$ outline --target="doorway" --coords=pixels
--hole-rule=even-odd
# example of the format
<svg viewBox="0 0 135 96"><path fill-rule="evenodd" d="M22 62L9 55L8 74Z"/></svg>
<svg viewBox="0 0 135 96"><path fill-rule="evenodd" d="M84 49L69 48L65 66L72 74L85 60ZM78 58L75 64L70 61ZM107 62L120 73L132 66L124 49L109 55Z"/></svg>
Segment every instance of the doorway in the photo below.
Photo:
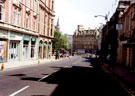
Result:
<svg viewBox="0 0 135 96"><path fill-rule="evenodd" d="M10 61L14 60L18 60L19 58L19 42L10 42L9 51L9 59Z"/></svg>

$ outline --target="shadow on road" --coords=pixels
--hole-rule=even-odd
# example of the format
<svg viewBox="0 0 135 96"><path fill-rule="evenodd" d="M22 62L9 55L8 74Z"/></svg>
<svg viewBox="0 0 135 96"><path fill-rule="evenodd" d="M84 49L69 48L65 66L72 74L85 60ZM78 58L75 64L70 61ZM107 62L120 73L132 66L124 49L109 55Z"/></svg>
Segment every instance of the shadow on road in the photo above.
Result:
<svg viewBox="0 0 135 96"><path fill-rule="evenodd" d="M94 59L87 59L83 62L90 62L92 65L85 67L84 68L83 63L82 61L82 66L72 66L71 68L57 67L53 66L52 68L56 68L57 71L58 69L60 70L52 74L46 78L40 81L38 80L41 78L33 77L21 77L21 80L25 80L41 82L45 82L49 84L56 84L58 85L55 90L54 90L50 96L130 96L113 80L111 76L106 73L103 72L99 66L98 62ZM16 75L11 75L14 76L25 76L25 74L14 74ZM93 68L89 67L92 66L93 66Z"/></svg>
<svg viewBox="0 0 135 96"><path fill-rule="evenodd" d="M97 70L93 68L85 67L80 67L74 66L71 68L66 68L62 69L59 71L51 75L47 78L43 80L42 81L42 82L46 82L50 84L58 84L58 86L54 91L51 96L130 96L125 93L124 92L116 82L112 80L110 76L102 71Z"/></svg>

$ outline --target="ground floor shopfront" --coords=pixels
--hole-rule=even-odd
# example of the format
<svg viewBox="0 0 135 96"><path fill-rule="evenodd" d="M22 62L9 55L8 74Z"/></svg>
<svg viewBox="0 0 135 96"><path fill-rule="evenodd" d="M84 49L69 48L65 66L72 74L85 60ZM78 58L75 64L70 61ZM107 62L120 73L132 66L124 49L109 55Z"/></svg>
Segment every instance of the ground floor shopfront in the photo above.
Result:
<svg viewBox="0 0 135 96"><path fill-rule="evenodd" d="M34 60L40 59L44 59L51 58L52 52L52 41L51 39L38 37L38 33L37 35L24 34L17 32L12 31L0 30L0 63L3 62L7 62L18 61L27 60L36 59Z"/></svg>
<svg viewBox="0 0 135 96"><path fill-rule="evenodd" d="M38 55L37 50L38 40L38 36L35 35L31 36L33 35L24 34L12 31L4 30L0 30L0 63L5 62L18 61L25 60L36 59L38 58L37 53Z"/></svg>
<svg viewBox="0 0 135 96"><path fill-rule="evenodd" d="M121 44L122 45L118 48L117 55L117 63L122 65L123 66L124 66L131 69L131 70L135 70L135 44L125 43Z"/></svg>
<svg viewBox="0 0 135 96"><path fill-rule="evenodd" d="M52 54L52 43L51 39L46 39L48 38L45 39L41 37L39 38L38 51L38 55L39 59L50 58L51 58Z"/></svg>

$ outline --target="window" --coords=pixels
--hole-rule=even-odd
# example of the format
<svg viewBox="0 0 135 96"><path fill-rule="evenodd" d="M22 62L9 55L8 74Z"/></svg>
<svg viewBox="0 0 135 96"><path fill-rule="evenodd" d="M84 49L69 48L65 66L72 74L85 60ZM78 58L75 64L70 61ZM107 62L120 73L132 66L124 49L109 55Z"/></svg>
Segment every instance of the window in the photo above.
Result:
<svg viewBox="0 0 135 96"><path fill-rule="evenodd" d="M34 10L36 13L37 5L37 0L33 0L35 1L34 4Z"/></svg>
<svg viewBox="0 0 135 96"><path fill-rule="evenodd" d="M54 10L54 1L52 1L52 7L51 5L52 8L50 9Z"/></svg>
<svg viewBox="0 0 135 96"><path fill-rule="evenodd" d="M26 6L30 8L30 0L26 0Z"/></svg>
<svg viewBox="0 0 135 96"><path fill-rule="evenodd" d="M13 13L13 24L15 24L16 20L16 10L14 6Z"/></svg>
<svg viewBox="0 0 135 96"><path fill-rule="evenodd" d="M30 15L26 14L26 28L29 28L29 16Z"/></svg>
<svg viewBox="0 0 135 96"><path fill-rule="evenodd" d="M36 19L34 19L33 24L33 31L36 31Z"/></svg>
<svg viewBox="0 0 135 96"><path fill-rule="evenodd" d="M20 24L20 9L19 9L15 7L14 6L13 13L13 24L19 26Z"/></svg>
<svg viewBox="0 0 135 96"><path fill-rule="evenodd" d="M3 21L4 19L4 9L3 5L0 5L0 20Z"/></svg>
<svg viewBox="0 0 135 96"><path fill-rule="evenodd" d="M18 11L17 14L17 25L20 25L20 11Z"/></svg>
<svg viewBox="0 0 135 96"><path fill-rule="evenodd" d="M48 0L46 0L46 5L48 8Z"/></svg>

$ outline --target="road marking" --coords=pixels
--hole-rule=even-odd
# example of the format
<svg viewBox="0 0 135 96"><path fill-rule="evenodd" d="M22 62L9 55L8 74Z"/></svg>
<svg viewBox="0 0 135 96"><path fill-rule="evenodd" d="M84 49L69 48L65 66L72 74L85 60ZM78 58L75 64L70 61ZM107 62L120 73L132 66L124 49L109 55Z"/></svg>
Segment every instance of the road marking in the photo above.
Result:
<svg viewBox="0 0 135 96"><path fill-rule="evenodd" d="M14 96L21 92L31 86L25 86L25 87L17 91L10 95L8 96Z"/></svg>
<svg viewBox="0 0 135 96"><path fill-rule="evenodd" d="M135 96L135 92L133 91L129 88L122 82L116 77L114 76L112 77L119 83L122 88L132 96Z"/></svg>
<svg viewBox="0 0 135 96"><path fill-rule="evenodd" d="M39 81L40 81L48 77L50 75L47 75L38 80Z"/></svg>

